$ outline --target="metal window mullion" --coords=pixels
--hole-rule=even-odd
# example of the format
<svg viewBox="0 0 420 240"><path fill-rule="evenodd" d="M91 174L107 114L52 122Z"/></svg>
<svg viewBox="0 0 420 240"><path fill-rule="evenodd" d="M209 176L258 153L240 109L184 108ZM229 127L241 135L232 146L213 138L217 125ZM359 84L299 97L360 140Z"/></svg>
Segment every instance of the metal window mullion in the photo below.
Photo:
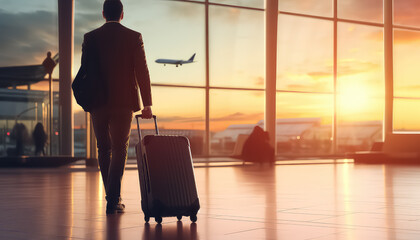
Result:
<svg viewBox="0 0 420 240"><path fill-rule="evenodd" d="M205 142L204 155L206 156L210 156L210 95L209 97L210 93L209 66L209 1L205 0L205 36L206 66L206 70L205 101Z"/></svg>
<svg viewBox="0 0 420 240"><path fill-rule="evenodd" d="M397 25L393 25L393 29L405 30L414 31L420 31L420 28L418 27L405 26Z"/></svg>
<svg viewBox="0 0 420 240"><path fill-rule="evenodd" d="M74 123L73 119L72 98L72 91L71 87L72 79L73 54L74 34L74 0L58 0L58 23L60 63L59 66L59 122L59 154L61 155L74 156L74 139L73 127ZM53 120L53 116L51 116L51 120ZM54 136L50 136L51 140Z"/></svg>
<svg viewBox="0 0 420 240"><path fill-rule="evenodd" d="M338 145L337 140L337 90L337 83L338 55L338 26L337 5L337 0L334 0L333 4L334 4L333 8L334 10L333 15L334 13L333 28L333 38L334 43L333 50L333 80L334 92L333 113L332 136L332 140L333 140L332 144L333 148L333 154L337 154L337 149Z"/></svg>
<svg viewBox="0 0 420 240"><path fill-rule="evenodd" d="M265 66L265 77L266 75L265 84L265 129L269 135L270 146L274 147L276 153L276 95L277 53L277 43L278 21L278 0L266 0L265 23L265 60L266 58Z"/></svg>
<svg viewBox="0 0 420 240"><path fill-rule="evenodd" d="M263 11L265 10L263 8L251 7L236 5L220 3L212 2L207 1L207 0L203 2L204 1L186 0L171 0L171 1L188 3L201 4L209 5L213 6L217 6L235 8L250 10Z"/></svg>
<svg viewBox="0 0 420 240"><path fill-rule="evenodd" d="M384 0L384 56L385 78L385 105L384 128L384 139L386 142L388 136L393 133L393 0Z"/></svg>
<svg viewBox="0 0 420 240"><path fill-rule="evenodd" d="M226 4L218 3L208 3L209 5L216 6L226 7L235 8L243 9L247 10L264 11L266 10L259 8L250 7L235 5Z"/></svg>

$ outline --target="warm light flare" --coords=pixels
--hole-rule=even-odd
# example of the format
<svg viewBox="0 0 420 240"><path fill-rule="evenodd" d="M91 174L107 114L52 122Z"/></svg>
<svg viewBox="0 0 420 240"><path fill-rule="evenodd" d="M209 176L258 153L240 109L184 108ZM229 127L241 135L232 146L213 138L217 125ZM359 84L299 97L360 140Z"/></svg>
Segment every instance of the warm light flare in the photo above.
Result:
<svg viewBox="0 0 420 240"><path fill-rule="evenodd" d="M361 109L364 109L368 107L368 94L369 92L366 86L362 85L352 84L348 84L348 85L340 89L340 91L338 95L338 105L340 109L341 112L345 112L348 114L355 113L359 113Z"/></svg>

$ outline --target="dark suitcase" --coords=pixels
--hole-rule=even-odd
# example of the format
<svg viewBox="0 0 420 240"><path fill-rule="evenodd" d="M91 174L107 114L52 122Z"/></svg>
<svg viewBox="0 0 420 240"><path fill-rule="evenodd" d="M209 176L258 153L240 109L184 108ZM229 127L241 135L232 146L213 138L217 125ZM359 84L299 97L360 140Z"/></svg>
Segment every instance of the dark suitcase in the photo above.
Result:
<svg viewBox="0 0 420 240"><path fill-rule="evenodd" d="M183 216L189 216L192 222L197 221L197 213L200 207L195 180L189 140L183 136L171 136L159 135L157 124L156 116L153 115L155 125L156 135L147 135L142 139L139 123L139 119L142 115L136 115L137 124L139 136L139 142L136 146L136 152L141 193L141 206L144 213L144 218L147 223L151 217L154 217L157 223L162 223L162 217L176 216L180 221Z"/></svg>

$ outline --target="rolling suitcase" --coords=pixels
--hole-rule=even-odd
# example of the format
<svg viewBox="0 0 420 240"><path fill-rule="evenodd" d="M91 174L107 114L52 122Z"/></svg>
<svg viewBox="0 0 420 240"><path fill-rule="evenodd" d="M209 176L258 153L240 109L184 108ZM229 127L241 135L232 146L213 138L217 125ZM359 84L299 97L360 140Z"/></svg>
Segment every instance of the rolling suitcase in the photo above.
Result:
<svg viewBox="0 0 420 240"><path fill-rule="evenodd" d="M195 180L189 140L183 136L171 136L159 135L157 124L156 116L153 115L156 133L156 135L148 135L142 138L139 123L142 114L136 116L137 125L139 137L139 142L136 146L136 152L139 176L141 195L141 206L144 213L144 218L147 223L151 217L154 217L157 223L162 223L162 217L176 216L180 221L183 216L189 216L192 222L197 221L197 213L200 207Z"/></svg>

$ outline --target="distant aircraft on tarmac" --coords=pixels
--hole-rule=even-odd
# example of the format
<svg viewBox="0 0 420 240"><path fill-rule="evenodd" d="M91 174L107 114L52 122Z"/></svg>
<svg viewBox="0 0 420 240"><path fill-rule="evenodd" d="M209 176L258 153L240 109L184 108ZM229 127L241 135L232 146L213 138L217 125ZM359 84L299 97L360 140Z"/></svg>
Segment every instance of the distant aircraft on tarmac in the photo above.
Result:
<svg viewBox="0 0 420 240"><path fill-rule="evenodd" d="M186 61L184 60L165 59L157 59L155 62L157 63L164 64L165 67L166 65L167 64L171 64L176 65L177 68L179 64L181 67L183 63L184 64L195 62L194 61L194 60L196 53L194 53L190 59Z"/></svg>

